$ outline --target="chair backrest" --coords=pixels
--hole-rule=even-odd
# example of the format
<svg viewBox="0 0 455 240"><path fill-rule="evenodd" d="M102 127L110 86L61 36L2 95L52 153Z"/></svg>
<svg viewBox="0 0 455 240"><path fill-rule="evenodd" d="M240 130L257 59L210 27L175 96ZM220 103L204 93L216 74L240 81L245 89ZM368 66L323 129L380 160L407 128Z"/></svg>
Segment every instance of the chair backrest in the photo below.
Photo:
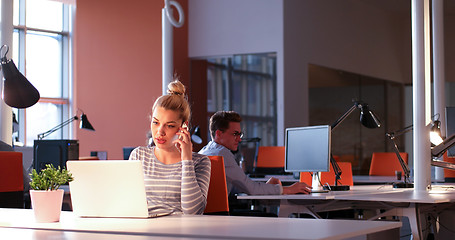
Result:
<svg viewBox="0 0 455 240"><path fill-rule="evenodd" d="M123 147L123 158L124 160L128 160L131 153L135 148L136 147Z"/></svg>
<svg viewBox="0 0 455 240"><path fill-rule="evenodd" d="M446 182L455 182L455 170L451 170L451 169L444 168L444 177ZM455 157L449 157L446 151L443 156L443 161L455 164Z"/></svg>
<svg viewBox="0 0 455 240"><path fill-rule="evenodd" d="M372 156L369 173L369 175L384 176L396 176L395 171L403 171L398 159L396 153L392 152L373 152ZM404 152L400 152L400 155L406 164L408 164L408 153Z"/></svg>
<svg viewBox="0 0 455 240"><path fill-rule="evenodd" d="M204 213L207 214L228 214L229 212L228 195L227 191L226 178L225 173L224 160L222 156L209 156L211 163L211 173L206 206Z"/></svg>
<svg viewBox="0 0 455 240"><path fill-rule="evenodd" d="M346 185L353 186L353 182L352 165L350 162L337 162L342 172L340 181L339 182L340 185ZM321 172L321 182L324 186L325 184L334 185L335 183L335 174L332 165L330 165L330 171L328 172ZM300 182L304 182L309 185L311 186L312 182L312 178L310 172L301 172L300 175Z"/></svg>
<svg viewBox="0 0 455 240"><path fill-rule="evenodd" d="M0 192L9 192L22 191L24 190L23 179L23 166L22 153L18 152L0 151Z"/></svg>
<svg viewBox="0 0 455 240"><path fill-rule="evenodd" d="M257 163L256 167L261 168L284 168L285 160L285 147L283 146L260 146L258 152Z"/></svg>

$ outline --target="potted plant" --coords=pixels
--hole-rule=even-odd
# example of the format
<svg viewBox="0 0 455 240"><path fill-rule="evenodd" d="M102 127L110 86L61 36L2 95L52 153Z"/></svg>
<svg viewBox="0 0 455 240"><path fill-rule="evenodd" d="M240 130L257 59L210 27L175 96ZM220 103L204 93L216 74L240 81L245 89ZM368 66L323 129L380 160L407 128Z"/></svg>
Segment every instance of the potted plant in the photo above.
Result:
<svg viewBox="0 0 455 240"><path fill-rule="evenodd" d="M35 216L35 220L38 222L58 222L60 219L60 215L64 191L58 188L62 185L73 180L72 174L68 171L66 169L56 168L51 164L46 164L46 168L41 170L38 174L35 168L30 175L31 179L30 184L30 194L32 206Z"/></svg>

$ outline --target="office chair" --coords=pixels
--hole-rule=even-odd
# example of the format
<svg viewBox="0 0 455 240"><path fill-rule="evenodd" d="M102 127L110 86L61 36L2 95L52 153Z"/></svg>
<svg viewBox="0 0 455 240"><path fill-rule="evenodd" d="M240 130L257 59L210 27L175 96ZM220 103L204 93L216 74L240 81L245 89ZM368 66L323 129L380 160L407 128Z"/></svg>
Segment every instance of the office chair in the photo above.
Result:
<svg viewBox="0 0 455 240"><path fill-rule="evenodd" d="M123 147L123 158L124 160L128 160L131 153L135 148L136 147Z"/></svg>
<svg viewBox="0 0 455 240"><path fill-rule="evenodd" d="M369 173L370 176L374 175L379 176L396 176L395 171L403 171L396 154L393 152L373 152L372 156ZM401 152L400 154L405 163L408 164L408 153L404 152Z"/></svg>
<svg viewBox="0 0 455 240"><path fill-rule="evenodd" d="M349 162L337 162L342 172L341 178L339 182L339 185L345 185L354 186L353 181L352 164ZM328 172L321 172L321 184L324 185L334 185L335 181L335 173L334 173L332 165L330 165L330 171ZM304 182L309 185L311 186L312 184L312 178L310 172L301 172L300 175L300 182Z"/></svg>
<svg viewBox="0 0 455 240"><path fill-rule="evenodd" d="M276 174L280 174L284 173L285 153L285 146L260 146L258 150L257 162L254 171L255 173Z"/></svg>
<svg viewBox="0 0 455 240"><path fill-rule="evenodd" d="M219 215L229 215L229 208L226 179L224 164L224 160L222 156L209 156L211 163L211 171L210 182L208 191L207 202L204 214Z"/></svg>
<svg viewBox="0 0 455 240"><path fill-rule="evenodd" d="M22 153L20 152L0 151L0 207L17 208L24 208L24 195L23 172L23 166Z"/></svg>

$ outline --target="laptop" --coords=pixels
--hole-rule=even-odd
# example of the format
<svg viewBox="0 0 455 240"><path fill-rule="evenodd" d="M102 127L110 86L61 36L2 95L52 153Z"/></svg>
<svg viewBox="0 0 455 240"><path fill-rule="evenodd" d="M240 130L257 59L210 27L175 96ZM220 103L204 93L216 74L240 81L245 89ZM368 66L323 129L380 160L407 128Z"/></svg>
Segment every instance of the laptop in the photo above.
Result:
<svg viewBox="0 0 455 240"><path fill-rule="evenodd" d="M69 185L73 210L74 214L80 217L103 217L136 218L146 218L166 215L168 214L149 214L147 204L142 165L141 161L110 160L104 161L67 161L67 168L75 179Z"/></svg>

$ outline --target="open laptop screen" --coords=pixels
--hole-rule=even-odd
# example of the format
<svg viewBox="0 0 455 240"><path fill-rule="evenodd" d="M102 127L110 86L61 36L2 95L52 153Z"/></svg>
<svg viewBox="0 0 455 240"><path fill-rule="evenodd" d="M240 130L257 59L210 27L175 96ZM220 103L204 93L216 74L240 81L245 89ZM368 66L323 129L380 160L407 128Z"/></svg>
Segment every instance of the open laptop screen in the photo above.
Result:
<svg viewBox="0 0 455 240"><path fill-rule="evenodd" d="M149 217L143 176L142 163L138 161L112 160L102 161L78 161L67 161L67 169L72 173L74 180L69 183L73 211L77 216L88 217L134 217L145 218Z"/></svg>

